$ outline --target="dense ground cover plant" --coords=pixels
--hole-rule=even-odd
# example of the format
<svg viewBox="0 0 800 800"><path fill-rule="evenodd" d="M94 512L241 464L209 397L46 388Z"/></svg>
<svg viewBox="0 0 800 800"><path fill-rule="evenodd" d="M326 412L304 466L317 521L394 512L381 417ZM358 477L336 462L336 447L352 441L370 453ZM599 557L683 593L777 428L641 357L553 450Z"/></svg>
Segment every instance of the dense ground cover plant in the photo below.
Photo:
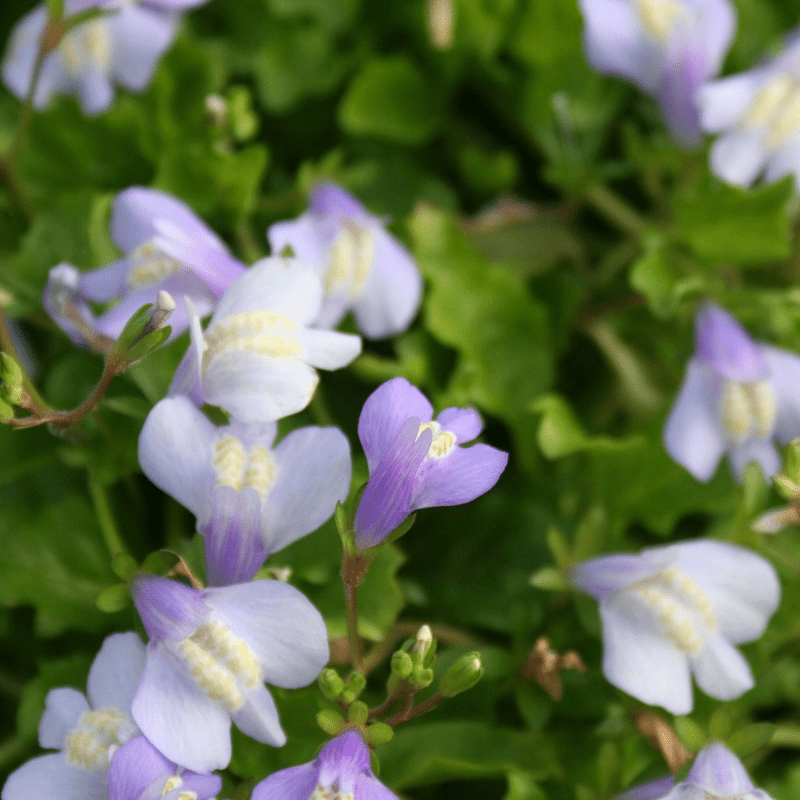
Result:
<svg viewBox="0 0 800 800"><path fill-rule="evenodd" d="M528 800L793 798L800 793L800 583L800 434L797 165L800 161L800 107L794 34L800 3L771 0L408 0L50 0L41 6L10 0L0 7L5 88L0 90L0 759L3 800L212 800L376 800L469 797Z"/></svg>

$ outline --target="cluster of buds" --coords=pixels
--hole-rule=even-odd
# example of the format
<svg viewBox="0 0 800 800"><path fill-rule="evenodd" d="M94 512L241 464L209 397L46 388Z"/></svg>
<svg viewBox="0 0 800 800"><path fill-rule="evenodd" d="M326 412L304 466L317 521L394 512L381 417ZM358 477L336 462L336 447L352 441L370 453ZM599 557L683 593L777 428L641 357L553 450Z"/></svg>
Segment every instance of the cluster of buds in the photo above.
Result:
<svg viewBox="0 0 800 800"><path fill-rule="evenodd" d="M764 513L755 520L752 525L753 529L760 533L775 533L789 525L800 525L800 439L793 439L788 445L785 452L782 470L779 474L773 476L772 481L777 492L787 501L787 505L776 507Z"/></svg>

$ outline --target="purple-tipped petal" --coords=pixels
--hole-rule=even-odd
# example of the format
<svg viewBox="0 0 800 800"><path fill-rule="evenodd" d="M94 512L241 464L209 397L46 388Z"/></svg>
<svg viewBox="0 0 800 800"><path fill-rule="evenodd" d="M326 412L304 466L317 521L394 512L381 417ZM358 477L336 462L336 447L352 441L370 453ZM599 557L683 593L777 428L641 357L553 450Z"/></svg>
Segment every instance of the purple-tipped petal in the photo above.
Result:
<svg viewBox="0 0 800 800"><path fill-rule="evenodd" d="M240 493L230 486L219 486L214 489L211 501L211 515L209 519L200 521L198 527L205 538L206 563L209 586L222 586L251 581L268 556L262 533L262 499L252 487L245 487Z"/></svg>
<svg viewBox="0 0 800 800"><path fill-rule="evenodd" d="M3 786L2 800L72 800L108 800L108 793L105 770L96 770L90 771L67 764L64 754L54 753L37 757L25 763L10 775Z"/></svg>
<svg viewBox="0 0 800 800"><path fill-rule="evenodd" d="M138 736L121 747L112 758L108 774L108 786L109 800L141 800L143 793L157 780L163 776L165 780L169 776L175 773L176 766L153 747L144 736ZM160 790L157 796L161 796Z"/></svg>
<svg viewBox="0 0 800 800"><path fill-rule="evenodd" d="M761 348L731 315L718 306L710 302L706 302L699 311L696 318L696 356L721 375L732 380L748 382L762 380L768 376L767 365Z"/></svg>
<svg viewBox="0 0 800 800"><path fill-rule="evenodd" d="M776 416L774 433L779 442L786 444L792 439L800 436L800 355L778 348L762 345L761 349L768 366L770 383L775 396Z"/></svg>
<svg viewBox="0 0 800 800"><path fill-rule="evenodd" d="M349 492L351 475L350 447L346 437L336 428L307 427L290 433L274 451L278 477L263 511L264 546L269 553L276 552L301 537L315 530L333 514L337 502L345 500ZM313 503L308 502L309 497L315 498Z"/></svg>
<svg viewBox="0 0 800 800"><path fill-rule="evenodd" d="M77 690L69 687L59 687L49 691L45 700L45 708L39 723L38 729L39 743L41 747L49 749L63 749L67 735L84 713L90 711L90 706L85 696Z"/></svg>
<svg viewBox="0 0 800 800"><path fill-rule="evenodd" d="M322 183L315 188L309 200L309 209L316 214L341 218L347 218L357 220L369 216L359 201L351 194L335 183Z"/></svg>
<svg viewBox="0 0 800 800"><path fill-rule="evenodd" d="M132 585L132 598L149 637L154 640L169 639L178 641L188 636L199 627L208 612L208 607L198 591L167 578L145 575L136 578Z"/></svg>
<svg viewBox="0 0 800 800"><path fill-rule="evenodd" d="M139 636L133 632L112 634L105 639L99 652L92 663L87 682L87 695L93 708L114 708L127 712L130 708L141 679L144 668L146 648Z"/></svg>
<svg viewBox="0 0 800 800"><path fill-rule="evenodd" d="M718 408L721 389L720 378L705 364L694 358L689 361L683 383L668 417L664 432L664 444L671 457L685 468L697 479L706 482L712 477L725 450L726 444L722 431Z"/></svg>
<svg viewBox="0 0 800 800"><path fill-rule="evenodd" d="M676 782L673 777L669 776L636 786L615 797L614 800L664 800Z"/></svg>
<svg viewBox="0 0 800 800"><path fill-rule="evenodd" d="M384 454L371 476L359 504L355 517L356 547L361 550L377 545L410 515L412 495L415 485L414 478L431 444L432 436L430 429L419 432L420 422L415 416L405 422L388 452Z"/></svg>
<svg viewBox="0 0 800 800"><path fill-rule="evenodd" d="M264 668L264 680L268 683L285 688L296 688L308 685L316 678L329 659L327 632L321 616L311 603L295 588L275 580L262 580L250 583L207 589L203 594L206 603L220 620L248 644Z"/></svg>
<svg viewBox="0 0 800 800"><path fill-rule="evenodd" d="M380 461L391 448L403 426L410 417L417 417L422 423L431 420L433 413L433 408L420 390L413 386L404 378L399 377L388 381L377 388L366 400L359 417L358 434L367 459L370 472L374 471Z"/></svg>
<svg viewBox="0 0 800 800"><path fill-rule="evenodd" d="M410 506L412 510L436 506L446 506L462 504L470 501L490 490L497 482L508 462L508 454L485 444L476 444L468 448L455 447L448 455L438 459L433 457L426 459L418 470Z"/></svg>
<svg viewBox="0 0 800 800"><path fill-rule="evenodd" d="M701 750L687 776L686 782L713 794L723 797L733 797L750 792L755 788L739 759L726 747L719 742L713 742Z"/></svg>
<svg viewBox="0 0 800 800"><path fill-rule="evenodd" d="M276 706L269 691L263 685L248 693L245 698L245 703L242 708L232 714L232 719L239 729L248 736L264 744L279 747L286 743L286 736L281 727Z"/></svg>
<svg viewBox="0 0 800 800"><path fill-rule="evenodd" d="M323 748L318 758L323 772L328 771L353 776L371 769L370 752L361 735L356 730L348 730L327 743Z"/></svg>
<svg viewBox="0 0 800 800"><path fill-rule="evenodd" d="M132 708L133 718L150 742L169 759L196 772L206 772L227 767L231 757L230 718L227 712L217 703L209 699L189 676L188 670L163 642L151 643L148 647L147 661L141 685L135 697Z"/></svg>
<svg viewBox="0 0 800 800"><path fill-rule="evenodd" d="M369 339L377 339L399 334L408 328L418 311L422 293L422 279L417 264L405 248L392 236L381 227L376 225L371 228L374 237L375 249L372 268L358 298L353 305L353 311L359 328Z"/></svg>
<svg viewBox="0 0 800 800"><path fill-rule="evenodd" d="M282 770L273 774L262 781L254 788L251 800L307 800L313 793L317 785L319 770L314 762Z"/></svg>
<svg viewBox="0 0 800 800"><path fill-rule="evenodd" d="M216 480L212 460L213 446L218 434L214 425L184 395L165 399L156 404L148 415L139 437L138 448L138 458L143 471L152 482L187 508L197 517L201 515L209 501L209 493Z"/></svg>

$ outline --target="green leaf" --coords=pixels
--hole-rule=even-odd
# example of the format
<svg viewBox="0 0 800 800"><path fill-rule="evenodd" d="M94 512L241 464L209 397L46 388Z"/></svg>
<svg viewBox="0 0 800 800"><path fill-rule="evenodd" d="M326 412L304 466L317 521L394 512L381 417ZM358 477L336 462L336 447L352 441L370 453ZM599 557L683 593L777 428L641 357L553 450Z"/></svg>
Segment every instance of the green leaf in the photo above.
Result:
<svg viewBox="0 0 800 800"><path fill-rule="evenodd" d="M776 731L776 725L771 723L753 723L739 729L729 737L726 745L740 757L744 758L769 743L772 739Z"/></svg>
<svg viewBox="0 0 800 800"><path fill-rule="evenodd" d="M430 139L438 130L442 121L440 105L436 102L424 74L407 57L399 55L372 59L359 71L348 88L339 108L339 122L346 131L354 135L372 137L409 145L419 145Z"/></svg>
<svg viewBox="0 0 800 800"><path fill-rule="evenodd" d="M131 603L131 599L127 584L123 583L117 583L104 589L97 597L96 601L96 605L99 610L105 613L115 613L128 607Z"/></svg>
<svg viewBox="0 0 800 800"><path fill-rule="evenodd" d="M749 190L740 189L708 178L698 182L675 198L675 234L702 258L713 261L718 260L757 265L770 261L787 258L790 254L791 222L790 205L795 197L794 178L788 177L778 183Z"/></svg>

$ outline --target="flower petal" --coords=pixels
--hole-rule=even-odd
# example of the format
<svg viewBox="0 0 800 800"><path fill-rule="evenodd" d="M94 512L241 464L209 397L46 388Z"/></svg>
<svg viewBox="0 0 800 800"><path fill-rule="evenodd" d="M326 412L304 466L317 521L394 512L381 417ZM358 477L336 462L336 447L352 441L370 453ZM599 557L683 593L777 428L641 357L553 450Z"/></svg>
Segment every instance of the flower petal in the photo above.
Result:
<svg viewBox="0 0 800 800"><path fill-rule="evenodd" d="M700 110L700 119L702 127L708 132L719 132L736 125L751 105L754 96L762 79L755 70L705 84L697 93L697 100Z"/></svg>
<svg viewBox="0 0 800 800"><path fill-rule="evenodd" d="M144 668L146 648L139 636L133 632L111 634L105 639L101 648L93 662L87 680L87 693L91 706L95 709L111 707L128 713L141 680Z"/></svg>
<svg viewBox="0 0 800 800"><path fill-rule="evenodd" d="M687 469L699 481L708 481L714 473L725 449L726 444L718 417L719 378L711 369L694 357L688 364L684 380L667 420L663 436L666 449L672 458Z"/></svg>
<svg viewBox="0 0 800 800"><path fill-rule="evenodd" d="M83 69L78 86L78 92L82 110L88 116L94 116L108 109L113 103L115 96L114 87L106 73L94 65L88 65Z"/></svg>
<svg viewBox="0 0 800 800"><path fill-rule="evenodd" d="M696 342L696 356L722 376L737 381L758 381L768 377L768 369L762 349L749 335L734 317L714 303L705 302L696 316L695 338Z"/></svg>
<svg viewBox="0 0 800 800"><path fill-rule="evenodd" d="M59 687L49 691L45 700L45 708L39 723L38 730L40 747L51 749L63 749L66 737L70 730L77 725L80 718L85 712L90 711L90 706L85 696L76 689L69 687Z"/></svg>
<svg viewBox="0 0 800 800"><path fill-rule="evenodd" d="M675 784L674 778L670 776L641 784L636 786L621 794L616 796L613 800L666 800L666 796Z"/></svg>
<svg viewBox="0 0 800 800"><path fill-rule="evenodd" d="M730 750L719 742L712 742L699 752L692 767L687 776L686 782L720 797L734 797L747 794L755 788L741 762Z"/></svg>
<svg viewBox="0 0 800 800"><path fill-rule="evenodd" d="M333 514L337 502L345 500L349 493L351 474L350 446L344 434L337 428L306 427L292 432L274 450L278 476L263 510L263 526L264 544L268 553L276 552L301 537L315 530ZM313 503L307 502L310 497L315 498Z"/></svg>
<svg viewBox="0 0 800 800"><path fill-rule="evenodd" d="M646 704L660 706L674 714L688 714L693 706L689 664L686 655L664 637L655 634L639 623L633 610L626 602L626 592L621 593L600 603L600 612L603 630L603 671L609 682Z"/></svg>
<svg viewBox="0 0 800 800"><path fill-rule="evenodd" d="M279 256L286 246L291 247L295 257L313 266L320 277L324 276L329 260L329 249L340 227L340 223L328 218L324 218L312 213L305 213L296 219L278 222L270 226L267 235L273 256Z"/></svg>
<svg viewBox="0 0 800 800"><path fill-rule="evenodd" d="M63 753L54 753L37 757L25 763L10 775L3 786L2 800L81 800L108 800L105 770L88 771L82 768L69 766Z"/></svg>
<svg viewBox="0 0 800 800"><path fill-rule="evenodd" d="M178 501L196 516L200 516L209 500L209 493L216 479L212 463L214 443L217 437L217 429L185 396L165 398L156 404L150 412L140 433L138 445L138 458L143 472L157 486Z"/></svg>
<svg viewBox="0 0 800 800"><path fill-rule="evenodd" d="M98 302L107 302L123 293L126 289L126 277L131 265L127 259L123 258L106 266L80 274L79 283L79 291L87 299Z"/></svg>
<svg viewBox="0 0 800 800"><path fill-rule="evenodd" d="M220 705L206 697L190 677L186 668L162 641L148 645L147 661L142 682L133 702L132 711L134 719L150 742L169 759L196 772L206 772L227 767L231 757L230 718Z"/></svg>
<svg viewBox="0 0 800 800"><path fill-rule="evenodd" d="M360 415L358 426L358 435L367 458L370 472L374 471L378 463L391 448L403 426L409 418L416 417L423 423L431 421L434 409L420 390L413 386L404 378L398 377L383 383L366 399Z"/></svg>
<svg viewBox="0 0 800 800"><path fill-rule="evenodd" d="M759 465L764 476L768 479L779 472L781 468L781 459L775 447L770 440L751 437L741 443L729 447L729 459L732 471L737 480L741 481L745 469L750 462L755 462Z"/></svg>
<svg viewBox="0 0 800 800"><path fill-rule="evenodd" d="M314 762L278 771L256 785L253 791L251 800L307 800L313 793L317 785L319 771Z"/></svg>
<svg viewBox="0 0 800 800"><path fill-rule="evenodd" d="M369 215L359 201L342 187L332 182L324 182L316 186L309 200L309 207L312 213L329 216L359 220Z"/></svg>
<svg viewBox="0 0 800 800"><path fill-rule="evenodd" d="M268 683L285 688L296 688L308 685L316 678L329 659L329 652L326 628L321 616L311 603L296 588L275 580L260 580L249 583L208 589L203 592L204 599L217 617L249 645L264 668L264 679Z"/></svg>
<svg viewBox="0 0 800 800"><path fill-rule="evenodd" d="M255 690L247 693L243 707L232 714L233 721L243 733L259 742L278 747L285 745L286 737L280 724L277 708L271 695L262 684Z"/></svg>
<svg viewBox="0 0 800 800"><path fill-rule="evenodd" d="M108 786L109 800L139 800L144 792L156 779L174 774L176 766L164 756L143 736L137 736L117 750L111 761L108 773Z"/></svg>
<svg viewBox="0 0 800 800"><path fill-rule="evenodd" d="M770 382L775 396L776 416L774 434L783 445L800 435L800 356L789 351L765 345L760 346L768 367Z"/></svg>
<svg viewBox="0 0 800 800"><path fill-rule="evenodd" d="M167 639L179 641L187 637L198 628L208 613L208 609L199 591L167 578L148 575L140 575L135 578L131 588L132 598L149 637L154 640Z"/></svg>
<svg viewBox="0 0 800 800"><path fill-rule="evenodd" d="M748 663L737 649L719 634L712 634L705 639L702 650L696 655L690 656L691 668L698 685L706 694L720 700L733 700L755 686Z"/></svg>
<svg viewBox="0 0 800 800"><path fill-rule="evenodd" d="M399 800L398 796L381 783L378 779L371 775L358 775L355 781L355 789L354 796L359 798L359 800Z"/></svg>
<svg viewBox="0 0 800 800"><path fill-rule="evenodd" d="M318 329L309 328L303 334L303 341L307 349L306 361L313 366L324 369L333 370L346 366L361 353L362 345L361 338L357 335L341 333Z"/></svg>
<svg viewBox="0 0 800 800"><path fill-rule="evenodd" d="M437 417L437 421L444 430L452 432L456 437L459 444L471 441L479 435L483 427L483 422L478 412L473 408L466 408L450 407L443 410Z"/></svg>
<svg viewBox="0 0 800 800"><path fill-rule="evenodd" d="M738 127L729 130L713 143L710 153L710 162L713 173L734 186L747 187L751 185L763 170L767 159L767 153L763 140L763 134L758 130L741 131Z"/></svg>
<svg viewBox="0 0 800 800"><path fill-rule="evenodd" d="M420 467L414 481L415 485L412 495L410 508L414 510L427 507L456 505L468 502L490 490L497 482L508 462L508 454L486 444L475 444L468 448L455 447L449 454L441 458L427 457Z"/></svg>

